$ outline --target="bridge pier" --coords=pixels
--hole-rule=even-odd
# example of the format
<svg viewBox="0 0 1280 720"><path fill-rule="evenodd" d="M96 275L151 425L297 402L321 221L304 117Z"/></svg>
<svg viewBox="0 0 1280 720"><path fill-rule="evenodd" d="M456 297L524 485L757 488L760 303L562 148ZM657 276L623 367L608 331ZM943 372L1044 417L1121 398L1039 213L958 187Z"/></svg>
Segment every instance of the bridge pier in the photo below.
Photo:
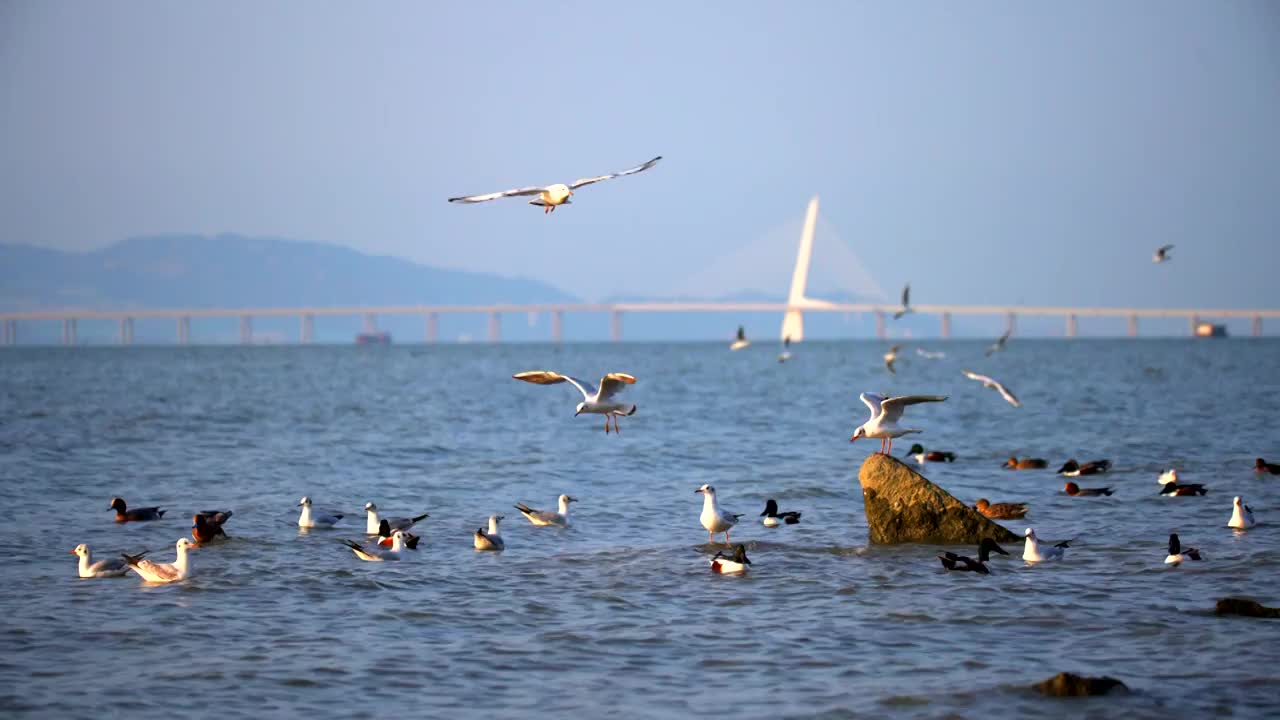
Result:
<svg viewBox="0 0 1280 720"><path fill-rule="evenodd" d="M189 344L190 326L190 318L187 316L181 316L177 318L177 340L178 344L183 345Z"/></svg>
<svg viewBox="0 0 1280 720"><path fill-rule="evenodd" d="M1190 316L1190 323L1189 328L1191 336L1195 337L1197 327L1200 323L1200 319L1198 315L1194 314Z"/></svg>
<svg viewBox="0 0 1280 720"><path fill-rule="evenodd" d="M1138 337L1138 318L1136 314L1131 314L1128 319L1128 337Z"/></svg>
<svg viewBox="0 0 1280 720"><path fill-rule="evenodd" d="M300 318L300 323L299 336L301 344L311 344L314 340L314 316L310 314L303 314Z"/></svg>
<svg viewBox="0 0 1280 720"><path fill-rule="evenodd" d="M951 313L947 312L941 313L941 337L948 340L951 336Z"/></svg>
<svg viewBox="0 0 1280 720"><path fill-rule="evenodd" d="M17 337L16 328L16 320L7 319L3 321L3 346L15 346Z"/></svg>
<svg viewBox="0 0 1280 720"><path fill-rule="evenodd" d="M885 313L881 311L876 311L875 315L876 317L876 335L878 339L885 339L886 335L886 326Z"/></svg>
<svg viewBox="0 0 1280 720"><path fill-rule="evenodd" d="M552 341L557 344L562 343L563 329L563 311L559 310L554 310L551 315L551 333Z"/></svg>
<svg viewBox="0 0 1280 720"><path fill-rule="evenodd" d="M1077 334L1077 316L1074 314L1068 314L1066 321L1066 337L1071 338L1075 338Z"/></svg>
<svg viewBox="0 0 1280 720"><path fill-rule="evenodd" d="M1016 330L1016 314L1013 312L1008 312L1006 320L1006 331L1011 337Z"/></svg>
<svg viewBox="0 0 1280 720"><path fill-rule="evenodd" d="M622 315L621 311L615 310L610 313L610 336L612 342L619 342L622 338Z"/></svg>
<svg viewBox="0 0 1280 720"><path fill-rule="evenodd" d="M130 317L119 319L119 341L120 345L125 346L132 345L134 341L134 320Z"/></svg>
<svg viewBox="0 0 1280 720"><path fill-rule="evenodd" d="M435 344L438 339L438 325L439 315L435 312L427 313L426 320L426 342L430 344Z"/></svg>
<svg viewBox="0 0 1280 720"><path fill-rule="evenodd" d="M488 328L488 341L491 343L500 343L500 314L494 310L489 313Z"/></svg>
<svg viewBox="0 0 1280 720"><path fill-rule="evenodd" d="M251 344L253 339L252 316L246 315L240 316L240 344Z"/></svg>
<svg viewBox="0 0 1280 720"><path fill-rule="evenodd" d="M74 346L76 343L76 327L77 323L75 318L67 318L63 320L62 339L63 346Z"/></svg>
<svg viewBox="0 0 1280 720"><path fill-rule="evenodd" d="M1263 324L1261 315L1255 315L1252 321L1251 331L1252 337L1262 337Z"/></svg>

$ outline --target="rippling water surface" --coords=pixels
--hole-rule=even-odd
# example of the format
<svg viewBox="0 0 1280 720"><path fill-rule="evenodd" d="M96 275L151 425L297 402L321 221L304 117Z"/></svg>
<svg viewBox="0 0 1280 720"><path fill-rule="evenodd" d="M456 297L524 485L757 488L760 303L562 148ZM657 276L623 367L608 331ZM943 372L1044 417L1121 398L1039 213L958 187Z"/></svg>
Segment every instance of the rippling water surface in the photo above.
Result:
<svg viewBox="0 0 1280 720"><path fill-rule="evenodd" d="M1237 593L1280 606L1280 478L1252 473L1254 456L1279 457L1280 341L1036 341L1015 339L1005 353L984 359L985 342L924 343L948 357L929 361L908 350L895 377L882 370L878 342L807 343L783 366L771 344L729 354L723 345L663 345L17 349L0 352L0 489L7 500L0 579L5 614L0 657L0 705L10 717L281 715L336 717L574 715L578 716L897 717L1088 714L1138 717L1275 716L1280 710L1280 623L1212 616L1215 599ZM962 500L1029 501L1030 522L1044 538L1078 538L1064 563L1025 568L1016 544L987 577L942 573L931 546L869 547L856 469L878 442L847 442L867 412L856 396L863 391L950 394L950 401L909 411L926 447L955 451L957 463L928 466L924 473ZM167 559L195 509L233 508L229 541L193 551L194 576L178 585L147 587L136 579L78 580L70 548L87 541L100 557L146 548ZM546 367L593 378L611 369L632 372L638 413L607 438L597 417L572 417L578 398L569 386L539 387L511 381L512 372ZM413 562L361 563L337 541L360 538L368 499L393 515L431 512ZM696 487L714 483L726 508L747 514L733 537L747 543L754 565L746 578L710 574ZM1115 472L1085 484L1115 487L1110 498L1067 498L1056 474L999 470L1008 455L1114 460ZM1056 702L1028 692L1028 685L1062 670L1116 676L1137 691L1126 697ZM517 500L546 508L563 491L578 497L570 530L533 528L510 507ZM299 532L296 503L303 494L348 516L339 530ZM160 522L115 525L106 506L113 495L170 509ZM1157 498L1156 475L1166 465L1211 488L1208 497ZM492 511L505 513L505 554L475 553L470 535ZM756 518L768 496L804 513L803 524L769 531ZM1169 531L1203 550L1206 561L1173 569L1162 564ZM959 373L965 367L1003 379L1026 404L1016 410ZM1233 495L1243 494L1263 524L1243 534L1225 528Z"/></svg>

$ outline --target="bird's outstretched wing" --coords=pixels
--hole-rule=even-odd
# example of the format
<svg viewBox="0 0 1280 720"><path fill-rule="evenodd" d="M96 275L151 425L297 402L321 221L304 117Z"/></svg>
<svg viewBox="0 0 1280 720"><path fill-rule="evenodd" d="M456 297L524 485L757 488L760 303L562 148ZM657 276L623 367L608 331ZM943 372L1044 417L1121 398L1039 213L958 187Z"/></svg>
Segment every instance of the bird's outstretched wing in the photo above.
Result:
<svg viewBox="0 0 1280 720"><path fill-rule="evenodd" d="M599 400L604 401L613 397L625 389L627 385L633 384L637 381L633 376L623 373L610 373L601 378L600 384Z"/></svg>
<svg viewBox="0 0 1280 720"><path fill-rule="evenodd" d="M988 356L997 351L1001 351L1010 336L1012 331L1008 330L987 350L986 355Z"/></svg>
<svg viewBox="0 0 1280 720"><path fill-rule="evenodd" d="M448 202L477 203L492 200L504 197L536 195L542 193L546 188L542 186L532 186L528 187L506 190L492 193L459 197L448 198Z"/></svg>
<svg viewBox="0 0 1280 720"><path fill-rule="evenodd" d="M1170 250L1170 249L1174 248L1174 244L1168 244L1160 247L1157 251L1158 253L1163 254Z"/></svg>
<svg viewBox="0 0 1280 720"><path fill-rule="evenodd" d="M575 190L581 187L598 182L614 178L638 173L653 167L658 161L662 159L662 156L658 156L638 166L614 173L605 175L577 179L569 185L570 190Z"/></svg>
<svg viewBox="0 0 1280 720"><path fill-rule="evenodd" d="M872 420L880 415L883 397L874 393L861 393L859 396L860 400L869 408Z"/></svg>
<svg viewBox="0 0 1280 720"><path fill-rule="evenodd" d="M970 379L981 382L986 386L990 386L996 384L996 381L989 377L966 370L962 370L962 374L963 374Z"/></svg>
<svg viewBox="0 0 1280 720"><path fill-rule="evenodd" d="M538 370L540 371L528 371L517 373L511 376L515 379L531 383L544 385L568 382L574 385L583 395L586 400L597 394L595 388L575 378L552 371Z"/></svg>
<svg viewBox="0 0 1280 720"><path fill-rule="evenodd" d="M880 405L885 421L894 422L901 417L906 406L928 402L939 402L947 400L947 396L898 396L882 400Z"/></svg>
<svg viewBox="0 0 1280 720"><path fill-rule="evenodd" d="M902 306L905 308L909 307L910 303L909 302L910 287L909 283L904 286L904 289L902 295Z"/></svg>
<svg viewBox="0 0 1280 720"><path fill-rule="evenodd" d="M999 382L995 382L994 387L1008 403L1015 407L1021 407L1021 403L1015 395Z"/></svg>

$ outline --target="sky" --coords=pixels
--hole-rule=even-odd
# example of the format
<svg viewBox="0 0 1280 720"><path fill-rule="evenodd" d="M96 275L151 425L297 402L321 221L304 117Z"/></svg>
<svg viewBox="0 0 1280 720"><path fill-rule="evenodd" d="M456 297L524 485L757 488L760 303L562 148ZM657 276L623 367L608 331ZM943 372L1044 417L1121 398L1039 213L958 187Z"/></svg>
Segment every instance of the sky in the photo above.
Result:
<svg viewBox="0 0 1280 720"><path fill-rule="evenodd" d="M784 295L804 206L815 193L823 200L814 264L827 286L866 292L867 275L892 297L908 281L917 302L1232 307L1280 307L1280 132L1280 5L1272 2L714 2L594 3L0 2L0 241L72 250L99 247L130 236L171 232L236 233L316 240L439 266L540 278L585 299L762 290ZM515 198L476 205L449 205L450 196L556 182L627 168L658 154L665 158L649 172L583 188L570 205L549 216ZM1152 265L1154 247L1174 243L1171 263Z"/></svg>

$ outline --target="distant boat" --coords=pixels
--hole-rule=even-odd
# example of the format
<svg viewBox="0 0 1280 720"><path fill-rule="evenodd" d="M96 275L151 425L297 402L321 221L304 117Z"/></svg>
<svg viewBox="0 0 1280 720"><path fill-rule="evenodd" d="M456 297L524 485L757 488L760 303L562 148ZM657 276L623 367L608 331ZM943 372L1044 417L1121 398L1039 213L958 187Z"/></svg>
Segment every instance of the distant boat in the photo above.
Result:
<svg viewBox="0 0 1280 720"><path fill-rule="evenodd" d="M1200 322L1195 327L1194 337L1205 338L1223 338L1228 336L1225 325Z"/></svg>
<svg viewBox="0 0 1280 720"><path fill-rule="evenodd" d="M356 345L387 345L391 344L391 336L389 332L385 331L374 331L370 332L362 332L356 335Z"/></svg>
<svg viewBox="0 0 1280 720"><path fill-rule="evenodd" d="M746 340L744 327L740 325L737 331L736 340L731 344L730 349L732 351L740 350L750 345L750 341Z"/></svg>

